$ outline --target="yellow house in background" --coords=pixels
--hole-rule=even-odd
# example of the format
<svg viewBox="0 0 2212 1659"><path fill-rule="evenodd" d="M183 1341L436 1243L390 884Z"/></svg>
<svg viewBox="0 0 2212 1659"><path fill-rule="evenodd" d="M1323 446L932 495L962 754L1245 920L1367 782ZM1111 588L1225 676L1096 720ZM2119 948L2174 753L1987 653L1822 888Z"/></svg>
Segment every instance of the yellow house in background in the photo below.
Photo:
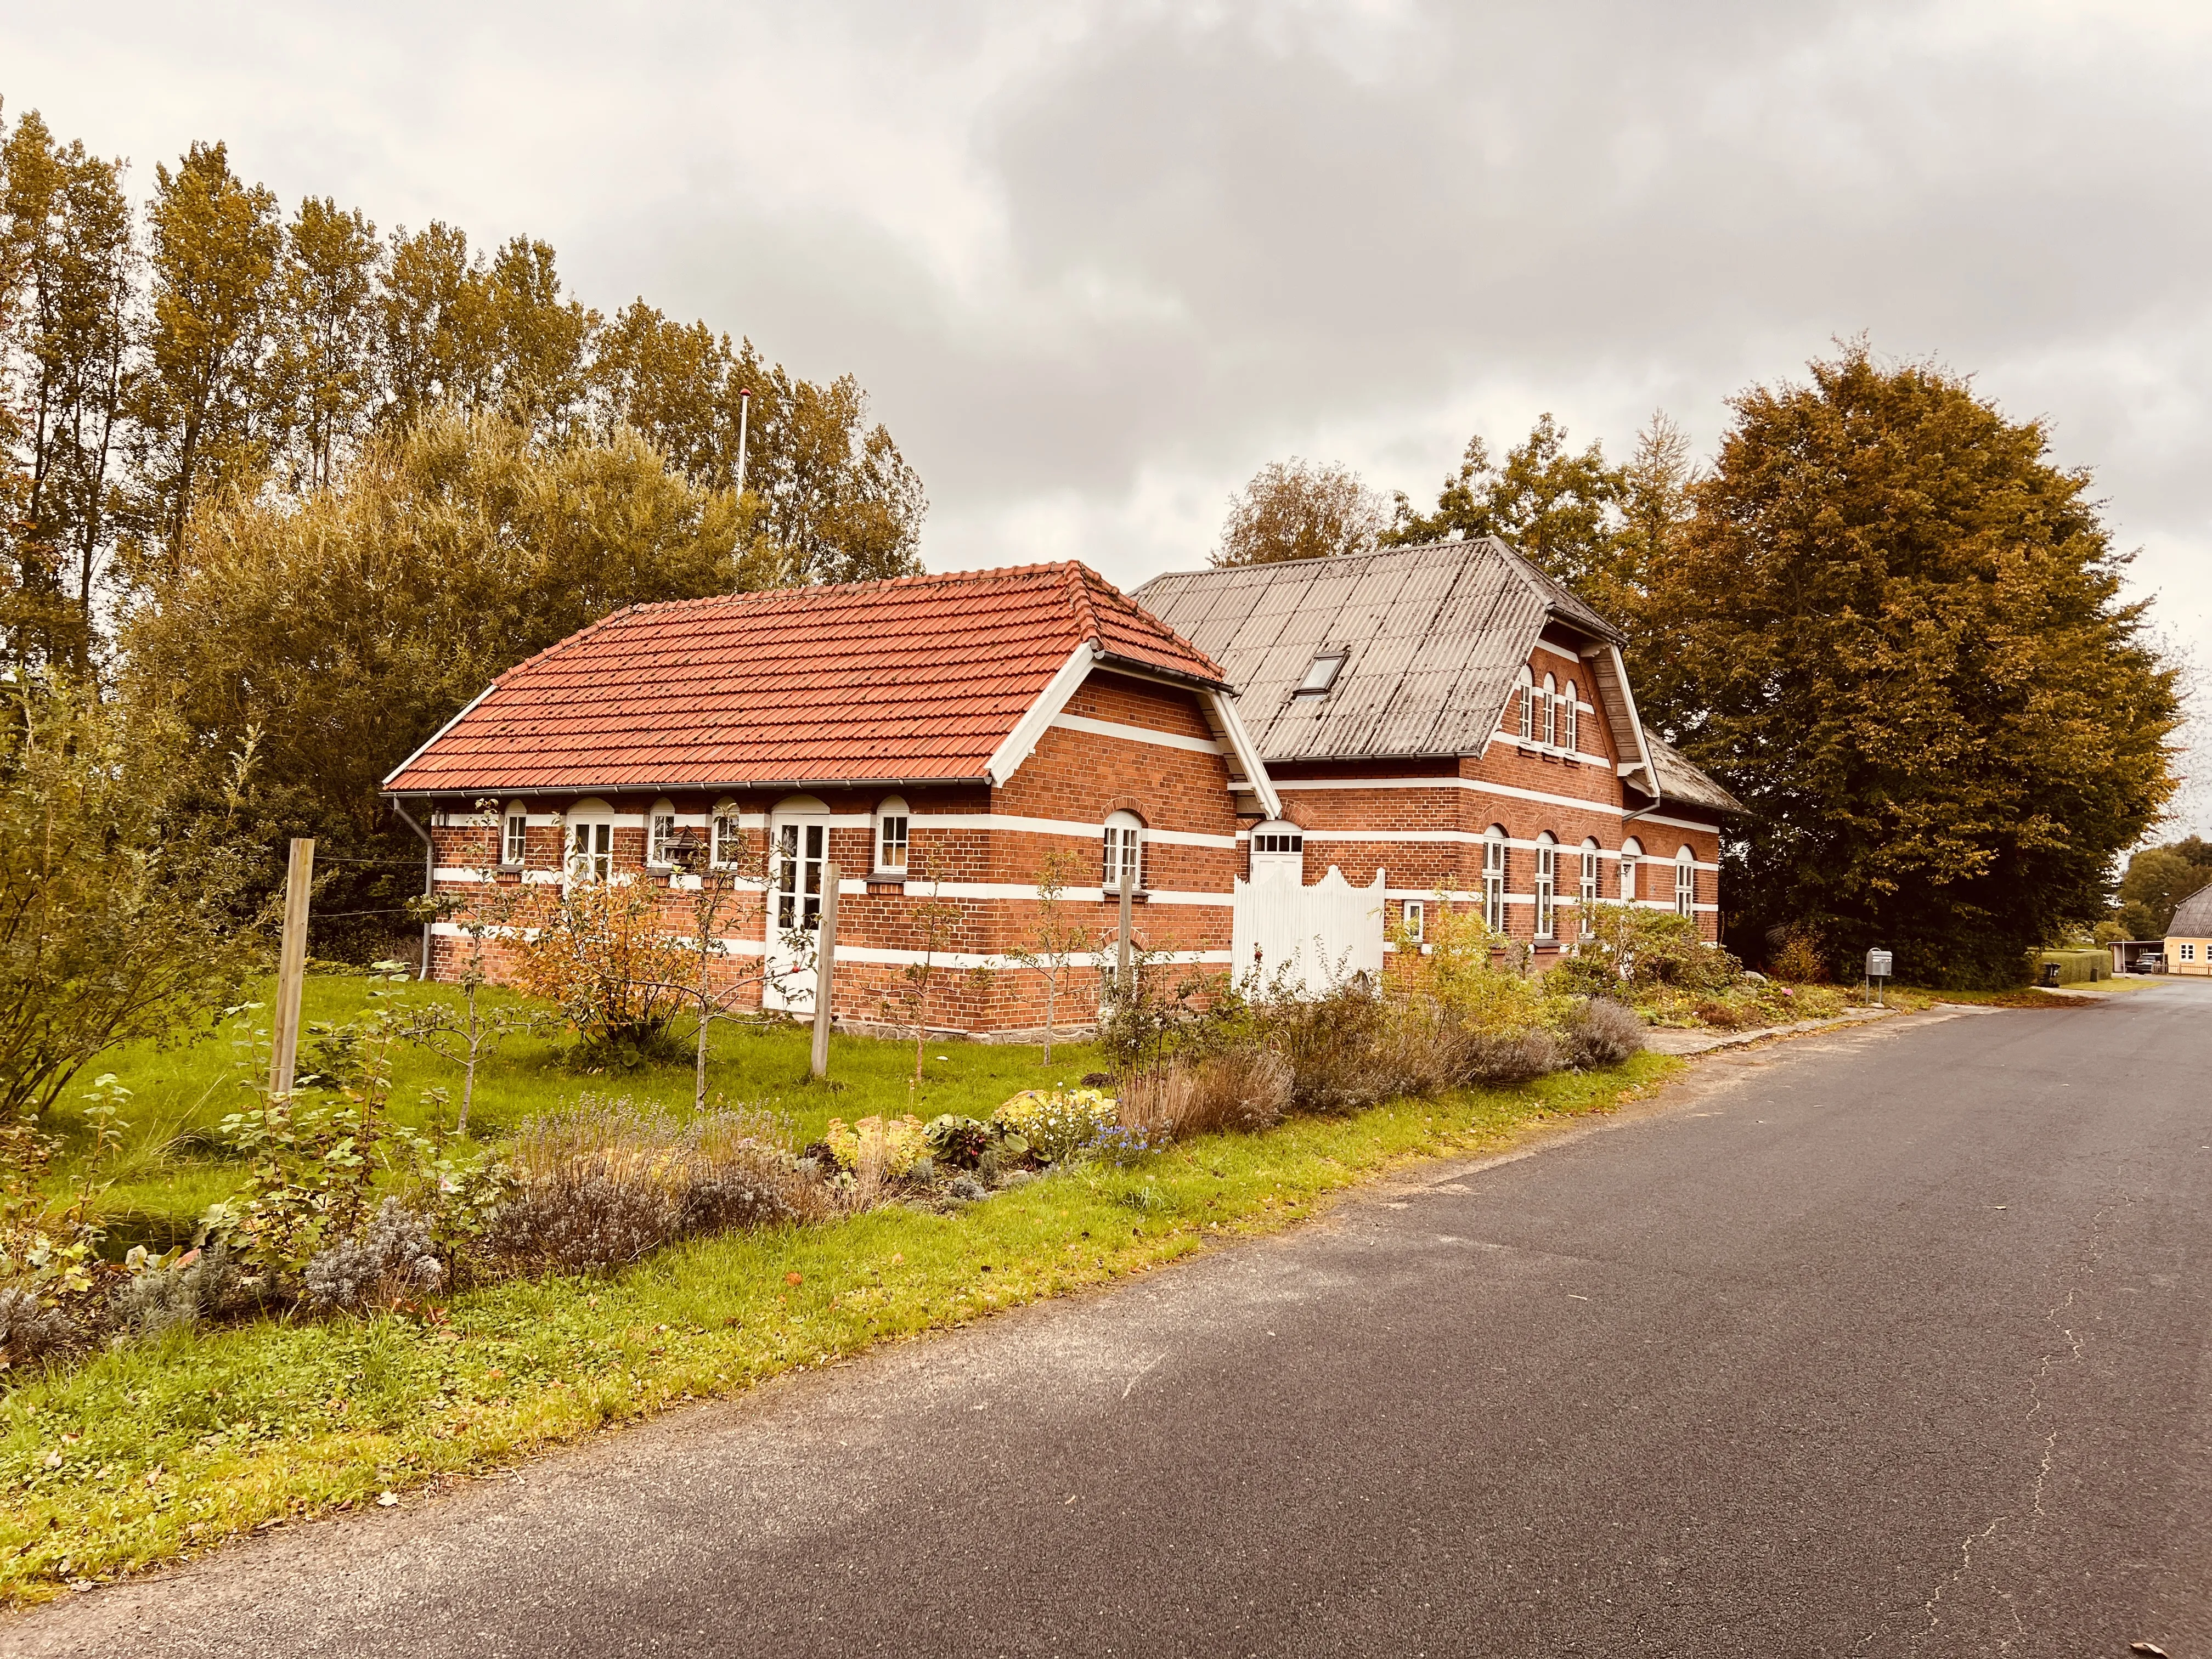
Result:
<svg viewBox="0 0 2212 1659"><path fill-rule="evenodd" d="M2169 973L2212 977L2212 885L2208 885L2179 904L2168 926L2165 939L2166 969Z"/></svg>

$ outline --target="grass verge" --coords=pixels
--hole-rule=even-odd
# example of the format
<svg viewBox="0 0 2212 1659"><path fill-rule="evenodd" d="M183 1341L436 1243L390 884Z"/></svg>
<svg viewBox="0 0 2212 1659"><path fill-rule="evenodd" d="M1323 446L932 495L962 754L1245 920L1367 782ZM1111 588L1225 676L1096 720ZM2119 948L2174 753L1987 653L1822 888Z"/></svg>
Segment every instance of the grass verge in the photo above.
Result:
<svg viewBox="0 0 2212 1659"><path fill-rule="evenodd" d="M1680 1068L1681 1061L1645 1054L1608 1073L1556 1074L1521 1091L1393 1103L1343 1119L1298 1118L1264 1134L1206 1136L1124 1168L1088 1165L1042 1178L948 1217L892 1206L828 1226L779 1229L689 1243L613 1279L514 1281L457 1297L428 1317L255 1325L175 1335L111 1350L70 1373L24 1381L0 1407L0 1600L16 1607L195 1552L228 1537L488 1468L683 1401L736 1392L778 1374L1188 1256L1218 1237L1264 1234L1304 1218L1330 1194L1411 1159L1481 1150L1540 1118L1611 1110Z"/></svg>

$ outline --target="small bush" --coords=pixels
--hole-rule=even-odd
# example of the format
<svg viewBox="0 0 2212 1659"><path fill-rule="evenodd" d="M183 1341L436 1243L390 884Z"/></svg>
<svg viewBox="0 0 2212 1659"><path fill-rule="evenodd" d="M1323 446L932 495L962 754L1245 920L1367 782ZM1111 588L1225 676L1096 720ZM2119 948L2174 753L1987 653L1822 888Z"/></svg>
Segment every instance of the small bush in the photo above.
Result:
<svg viewBox="0 0 2212 1659"><path fill-rule="evenodd" d="M1116 1102L1095 1089L1079 1089L1072 1091L1026 1091L1010 1098L998 1108L994 1117L1009 1133L1025 1141L1030 1153L1043 1163L1064 1163L1079 1156L1118 1123Z"/></svg>
<svg viewBox="0 0 2212 1659"><path fill-rule="evenodd" d="M1588 1070L1619 1065L1645 1047L1644 1024L1633 1010L1611 998L1587 997L1567 1017L1564 1024L1565 1045L1570 1063Z"/></svg>
<svg viewBox="0 0 2212 1659"><path fill-rule="evenodd" d="M831 1118L823 1135L831 1159L847 1173L859 1172L864 1159L875 1167L878 1175L900 1178L910 1174L917 1162L931 1154L925 1126L918 1117L910 1115L899 1118L865 1117L848 1127L841 1119Z"/></svg>
<svg viewBox="0 0 2212 1659"><path fill-rule="evenodd" d="M1734 1030L1757 1022L1757 1016L1728 1003L1704 997L1694 1003L1692 1012L1699 1023L1720 1030Z"/></svg>
<svg viewBox="0 0 2212 1659"><path fill-rule="evenodd" d="M972 1170L994 1140L990 1126L972 1118L947 1113L932 1120L923 1130L923 1139L934 1162L954 1169Z"/></svg>
<svg viewBox="0 0 2212 1659"><path fill-rule="evenodd" d="M1118 1094L1121 1129L1152 1145L1208 1133L1262 1130L1279 1123L1290 1104L1293 1092L1291 1067L1282 1057L1254 1042L1231 1044L1194 1061L1178 1061L1157 1073L1140 1073L1124 1081Z"/></svg>
<svg viewBox="0 0 2212 1659"><path fill-rule="evenodd" d="M11 1367L34 1364L73 1346L79 1337L74 1322L59 1309L43 1305L36 1296L21 1287L0 1288L0 1358Z"/></svg>
<svg viewBox="0 0 2212 1659"><path fill-rule="evenodd" d="M812 1219L829 1213L832 1203L826 1188L782 1148L779 1125L762 1114L724 1110L685 1121L622 1101L586 1099L573 1109L533 1120L519 1136L514 1159L518 1190L489 1218L484 1248L504 1261L599 1272L634 1262L655 1248L688 1235L788 1219Z"/></svg>
<svg viewBox="0 0 2212 1659"><path fill-rule="evenodd" d="M406 1209L396 1197L386 1197L361 1237L345 1240L313 1257L303 1275L306 1302L318 1310L356 1313L408 1304L434 1293L447 1283L447 1273L434 1255L430 1225L424 1218Z"/></svg>
<svg viewBox="0 0 2212 1659"><path fill-rule="evenodd" d="M231 1312L240 1299L240 1274L226 1245L218 1241L204 1248L186 1251L165 1263L146 1265L131 1273L117 1291L113 1307L118 1324L127 1332L152 1337L171 1328L187 1328Z"/></svg>
<svg viewBox="0 0 2212 1659"><path fill-rule="evenodd" d="M1778 946L1770 955L1770 969L1775 977L1788 983L1806 985L1825 983L1829 975L1816 939L1808 930L1787 930Z"/></svg>
<svg viewBox="0 0 2212 1659"><path fill-rule="evenodd" d="M1538 1027L1516 1031L1470 1033L1458 1057L1462 1080L1480 1086L1492 1088L1516 1087L1561 1068L1565 1058L1559 1041L1548 1031Z"/></svg>
<svg viewBox="0 0 2212 1659"><path fill-rule="evenodd" d="M1375 1064L1375 1052L1384 1034L1384 1005L1370 992L1349 984L1335 987L1316 997L1279 997L1253 1005L1253 1020L1260 1038L1288 1065L1291 1079L1289 1109L1301 1113L1340 1114L1359 1110L1403 1091L1388 1070Z"/></svg>

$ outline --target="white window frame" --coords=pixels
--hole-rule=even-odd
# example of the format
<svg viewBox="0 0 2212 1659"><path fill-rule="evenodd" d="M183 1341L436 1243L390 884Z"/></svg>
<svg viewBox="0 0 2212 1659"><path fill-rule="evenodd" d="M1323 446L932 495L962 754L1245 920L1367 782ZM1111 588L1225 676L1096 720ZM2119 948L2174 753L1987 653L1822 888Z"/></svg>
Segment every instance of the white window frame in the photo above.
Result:
<svg viewBox="0 0 2212 1659"><path fill-rule="evenodd" d="M1595 909L1599 899L1599 891L1601 848L1595 838L1587 838L1582 847L1577 894L1578 932L1584 939L1592 936L1595 930Z"/></svg>
<svg viewBox="0 0 2212 1659"><path fill-rule="evenodd" d="M733 801L725 800L715 804L709 818L709 865L713 869L726 871L737 868L739 863L738 848L745 844L747 838L739 806Z"/></svg>
<svg viewBox="0 0 2212 1659"><path fill-rule="evenodd" d="M1132 891L1144 891L1144 821L1133 811L1123 810L1109 814L1102 827L1102 885L1109 901L1119 894L1123 870L1128 872Z"/></svg>
<svg viewBox="0 0 2212 1659"><path fill-rule="evenodd" d="M904 880L910 866L912 815L905 799L893 795L878 803L875 810L872 844L872 872ZM895 848L896 862L890 856ZM896 824L896 837L891 832Z"/></svg>
<svg viewBox="0 0 2212 1659"><path fill-rule="evenodd" d="M1302 885L1304 865L1304 842L1303 827L1283 820L1263 822L1250 831L1248 847L1248 878L1255 879L1268 872L1285 874Z"/></svg>
<svg viewBox="0 0 2212 1659"><path fill-rule="evenodd" d="M1402 901L1401 914L1401 929L1406 937L1413 943L1419 944L1425 939L1425 902L1417 898Z"/></svg>
<svg viewBox="0 0 2212 1659"><path fill-rule="evenodd" d="M588 800L576 804L563 817L563 884L611 881L614 876L612 841L615 813L604 801Z"/></svg>
<svg viewBox="0 0 2212 1659"><path fill-rule="evenodd" d="M1674 861L1674 910L1677 915L1686 917L1693 915L1695 903L1695 866L1693 850L1686 846L1680 849Z"/></svg>
<svg viewBox="0 0 2212 1659"><path fill-rule="evenodd" d="M1622 903L1634 903L1638 897L1638 866L1644 855L1639 840L1631 837L1624 843L1620 858L1620 894Z"/></svg>
<svg viewBox="0 0 2212 1659"><path fill-rule="evenodd" d="M1569 754L1578 753L1578 719L1579 693L1576 681L1570 679L1565 683L1564 712L1564 730L1561 747Z"/></svg>
<svg viewBox="0 0 2212 1659"><path fill-rule="evenodd" d="M1546 673L1541 690L1541 703L1540 744L1547 750L1558 749L1558 699L1554 676Z"/></svg>
<svg viewBox="0 0 2212 1659"><path fill-rule="evenodd" d="M678 815L672 803L663 798L653 803L647 816L647 842L645 861L647 867L655 870L667 870L674 867L668 855L668 848L678 830Z"/></svg>
<svg viewBox="0 0 2212 1659"><path fill-rule="evenodd" d="M1506 834L1502 826L1493 824L1485 834L1483 843L1483 912L1486 926L1493 933L1503 934L1506 932L1504 900L1510 861Z"/></svg>
<svg viewBox="0 0 2212 1659"><path fill-rule="evenodd" d="M2179 944L2179 960L2184 962L2193 962L2196 958L2196 945L2194 942L2185 941Z"/></svg>
<svg viewBox="0 0 2212 1659"><path fill-rule="evenodd" d="M1533 672L1529 665L1524 665L1519 673L1519 688L1518 738L1524 743L1534 742L1534 704L1535 691Z"/></svg>
<svg viewBox="0 0 2212 1659"><path fill-rule="evenodd" d="M1349 652L1339 647L1317 652L1292 694L1293 697L1315 698L1328 696L1348 659Z"/></svg>
<svg viewBox="0 0 2212 1659"><path fill-rule="evenodd" d="M511 802L503 809L501 827L500 863L502 868L517 869L524 867L527 860L527 810L521 802Z"/></svg>
<svg viewBox="0 0 2212 1659"><path fill-rule="evenodd" d="M1539 834L1535 848L1534 898L1534 938L1542 941L1556 939L1557 841L1548 831Z"/></svg>

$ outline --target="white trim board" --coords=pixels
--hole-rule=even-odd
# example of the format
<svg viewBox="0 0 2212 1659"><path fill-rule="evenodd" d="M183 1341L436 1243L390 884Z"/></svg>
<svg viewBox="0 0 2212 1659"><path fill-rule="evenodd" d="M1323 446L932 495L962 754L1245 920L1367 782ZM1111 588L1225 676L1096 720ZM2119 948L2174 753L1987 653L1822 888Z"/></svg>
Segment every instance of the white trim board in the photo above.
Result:
<svg viewBox="0 0 2212 1659"><path fill-rule="evenodd" d="M1198 738L1127 723L1062 713L1048 723L1050 727L1213 756L1227 753L1227 745L1216 740Z"/></svg>

